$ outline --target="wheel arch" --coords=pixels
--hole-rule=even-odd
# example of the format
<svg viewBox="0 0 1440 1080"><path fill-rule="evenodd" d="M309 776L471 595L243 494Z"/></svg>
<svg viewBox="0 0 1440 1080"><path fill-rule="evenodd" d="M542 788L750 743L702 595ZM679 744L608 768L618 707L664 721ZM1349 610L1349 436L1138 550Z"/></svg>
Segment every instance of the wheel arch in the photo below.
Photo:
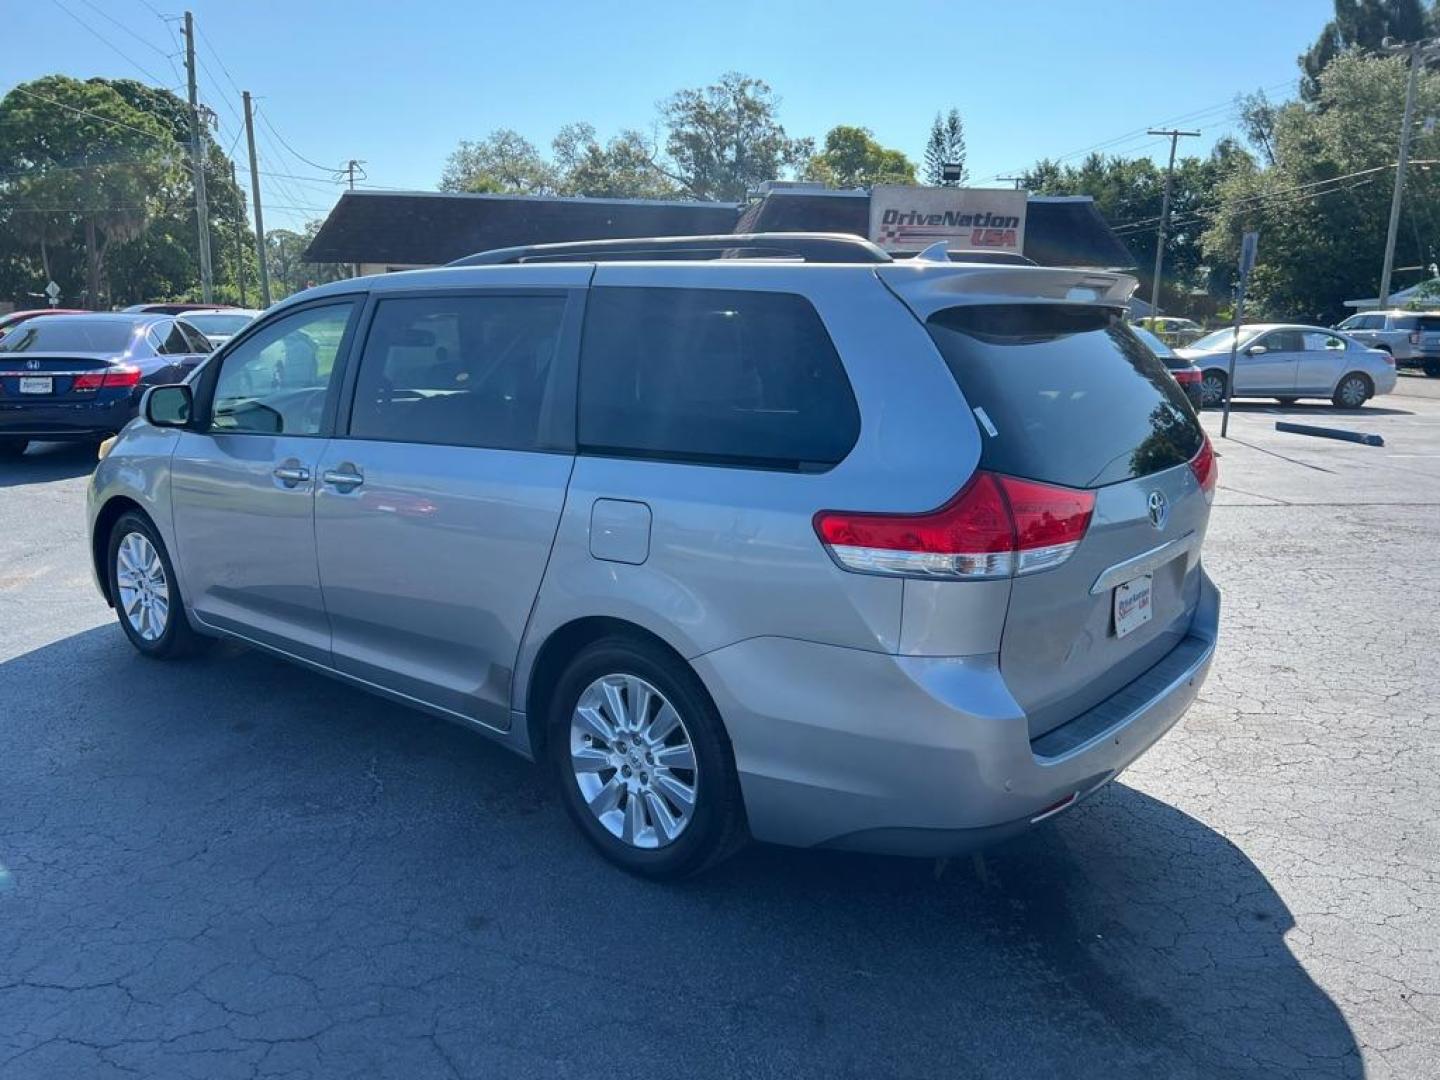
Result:
<svg viewBox="0 0 1440 1080"><path fill-rule="evenodd" d="M709 689L682 652L659 634L633 621L609 615L595 615L576 618L555 628L541 644L525 678L524 695L526 752L537 761L544 755L547 728L546 719L555 685L570 660L588 645L608 637L623 636L648 643L667 653L672 659L692 671L708 695Z"/></svg>
<svg viewBox="0 0 1440 1080"><path fill-rule="evenodd" d="M114 599L111 593L107 561L110 535L116 522L127 512L134 512L145 518L154 527L155 523L140 503L125 495L116 495L107 500L95 516L90 538L91 556L97 582L108 606L114 607Z"/></svg>

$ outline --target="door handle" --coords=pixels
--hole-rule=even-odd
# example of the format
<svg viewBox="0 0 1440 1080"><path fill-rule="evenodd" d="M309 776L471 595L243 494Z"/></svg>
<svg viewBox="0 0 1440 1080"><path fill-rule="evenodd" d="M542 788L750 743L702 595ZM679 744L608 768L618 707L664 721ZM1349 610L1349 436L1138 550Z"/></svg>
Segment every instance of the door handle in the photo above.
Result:
<svg viewBox="0 0 1440 1080"><path fill-rule="evenodd" d="M363 484L364 480L363 474L354 466L347 462L335 469L326 470L322 475L322 479L325 483L333 486L343 494Z"/></svg>
<svg viewBox="0 0 1440 1080"><path fill-rule="evenodd" d="M292 488L301 483L311 480L311 473L309 469L302 466L281 465L273 470L273 475L288 487Z"/></svg>

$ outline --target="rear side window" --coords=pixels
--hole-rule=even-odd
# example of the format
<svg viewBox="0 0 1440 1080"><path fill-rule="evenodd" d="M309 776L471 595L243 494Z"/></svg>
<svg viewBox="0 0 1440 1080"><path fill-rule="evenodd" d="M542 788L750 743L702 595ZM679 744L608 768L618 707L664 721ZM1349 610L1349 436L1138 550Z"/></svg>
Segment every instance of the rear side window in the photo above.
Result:
<svg viewBox="0 0 1440 1080"><path fill-rule="evenodd" d="M843 366L817 312L806 299L795 294L726 290L602 287L590 291L582 348L579 394L579 444L587 452L748 467L799 470L823 469L843 460L859 434L859 412Z"/></svg>
<svg viewBox="0 0 1440 1080"><path fill-rule="evenodd" d="M1422 316L1417 318L1417 329L1425 333L1431 333L1440 332L1440 316Z"/></svg>
<svg viewBox="0 0 1440 1080"><path fill-rule="evenodd" d="M560 342L566 298L560 295L464 295L380 300L378 304L359 368L349 431L354 438L520 450L544 449L541 431L550 390L554 358Z"/></svg>
<svg viewBox="0 0 1440 1080"><path fill-rule="evenodd" d="M1391 319L1391 328L1395 330L1404 331L1410 331L1416 329L1418 324L1418 318L1411 316L1398 316Z"/></svg>
<svg viewBox="0 0 1440 1080"><path fill-rule="evenodd" d="M1159 360L1128 330L1120 316L1105 309L1065 305L978 305L945 309L931 316L926 324L980 424L982 445L981 467L1014 476L1080 488L1097 487L1132 479L1185 463L1200 449L1203 433L1182 391Z"/></svg>

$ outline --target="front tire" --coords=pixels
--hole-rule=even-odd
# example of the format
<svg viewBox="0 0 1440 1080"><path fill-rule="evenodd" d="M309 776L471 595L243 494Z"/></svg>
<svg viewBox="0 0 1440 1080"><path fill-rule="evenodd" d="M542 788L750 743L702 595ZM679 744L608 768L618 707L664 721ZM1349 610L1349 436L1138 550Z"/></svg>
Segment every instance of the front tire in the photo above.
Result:
<svg viewBox="0 0 1440 1080"><path fill-rule="evenodd" d="M1283 406L1288 407L1295 405L1298 400L1296 397L1278 397L1276 399L1279 404Z"/></svg>
<svg viewBox="0 0 1440 1080"><path fill-rule="evenodd" d="M696 874L735 852L746 839L743 806L731 748L717 710L693 670L658 645L637 638L613 637L594 642L574 657L557 684L548 721L548 751L567 811L586 838L612 863L633 874L652 879L673 879Z"/></svg>
<svg viewBox="0 0 1440 1080"><path fill-rule="evenodd" d="M172 563L158 534L151 522L140 513L128 512L118 519L111 531L108 543L107 566L111 596L122 629L133 646L143 655L153 658L173 658L192 652L201 641L188 624Z"/></svg>
<svg viewBox="0 0 1440 1080"><path fill-rule="evenodd" d="M1368 377L1360 373L1352 372L1342 377L1337 385L1331 400L1335 406L1348 409L1360 409L1373 393L1373 388Z"/></svg>

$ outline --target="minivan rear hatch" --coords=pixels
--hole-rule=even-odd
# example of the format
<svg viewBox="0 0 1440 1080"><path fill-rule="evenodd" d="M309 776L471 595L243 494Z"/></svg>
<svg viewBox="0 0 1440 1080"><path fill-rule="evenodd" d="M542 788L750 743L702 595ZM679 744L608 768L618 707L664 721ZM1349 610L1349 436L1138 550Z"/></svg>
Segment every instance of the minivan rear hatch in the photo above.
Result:
<svg viewBox="0 0 1440 1080"><path fill-rule="evenodd" d="M1001 640L1000 668L1007 685L1029 716L1031 738L1037 738L1109 697L1159 662L1186 637L1200 594L1199 550L1208 519L1209 491L1200 481L1214 472L1210 448L1195 412L1164 367L1127 327L1118 309L1101 303L1035 302L1019 287L1010 301L989 289L973 303L923 304L918 312L954 377L981 432L981 470L1092 493L1095 508L1082 541L1061 565L1014 577Z"/></svg>

